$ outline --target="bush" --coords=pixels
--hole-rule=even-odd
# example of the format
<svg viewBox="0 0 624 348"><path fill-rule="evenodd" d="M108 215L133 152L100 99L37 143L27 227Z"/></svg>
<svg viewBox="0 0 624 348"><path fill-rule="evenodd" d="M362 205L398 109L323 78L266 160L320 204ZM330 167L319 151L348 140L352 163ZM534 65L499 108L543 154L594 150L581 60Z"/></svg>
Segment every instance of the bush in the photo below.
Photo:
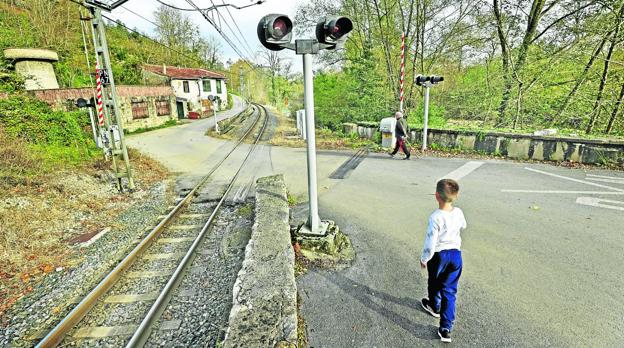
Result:
<svg viewBox="0 0 624 348"><path fill-rule="evenodd" d="M428 127L433 128L444 128L447 123L445 116L446 111L444 107L439 105L430 103L429 105L428 122ZM421 102L417 109L418 110L413 110L408 113L407 123L410 128L422 128L424 123L424 103Z"/></svg>
<svg viewBox="0 0 624 348"><path fill-rule="evenodd" d="M33 144L70 146L85 145L90 140L83 127L88 127L90 122L86 113L81 111L71 112L54 111L46 103L24 95L16 95L0 100L0 121L9 135L21 138Z"/></svg>

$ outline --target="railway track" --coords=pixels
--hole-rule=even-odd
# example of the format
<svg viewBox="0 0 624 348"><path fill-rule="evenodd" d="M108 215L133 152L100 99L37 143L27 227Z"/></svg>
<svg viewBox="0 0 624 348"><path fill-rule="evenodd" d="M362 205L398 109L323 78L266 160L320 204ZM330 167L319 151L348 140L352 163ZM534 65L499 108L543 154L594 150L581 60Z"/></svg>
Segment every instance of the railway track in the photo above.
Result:
<svg viewBox="0 0 624 348"><path fill-rule="evenodd" d="M180 283L188 267L195 259L199 247L213 226L218 215L241 172L252 156L269 123L269 116L264 106L252 104L257 118L232 148L210 171L198 184L179 201L129 254L109 273L38 343L36 347L52 347L69 344L74 345L81 339L115 338L101 345L140 347L144 345L150 336L154 323L158 320L168 304L174 290ZM213 175L247 137L253 134L254 130L258 131L242 163L227 185L225 190L218 201L193 204L193 200ZM92 319L88 316L93 312L94 317L108 316L106 319ZM137 291L127 284L138 284L141 290ZM160 327L172 324L163 319ZM265 120L259 125L261 119Z"/></svg>

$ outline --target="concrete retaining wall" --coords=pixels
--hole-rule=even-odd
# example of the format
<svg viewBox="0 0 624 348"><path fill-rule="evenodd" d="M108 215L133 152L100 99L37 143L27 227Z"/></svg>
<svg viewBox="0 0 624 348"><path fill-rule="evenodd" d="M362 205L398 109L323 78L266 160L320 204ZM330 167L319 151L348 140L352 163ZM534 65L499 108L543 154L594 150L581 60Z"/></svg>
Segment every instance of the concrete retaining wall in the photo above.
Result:
<svg viewBox="0 0 624 348"><path fill-rule="evenodd" d="M287 342L296 346L297 338L296 285L294 271L294 252L291 243L289 220L289 211L284 180L282 174L258 179L256 186L256 197L255 220L250 241L247 247L244 261L233 289L233 305L229 320L229 326L223 346L228 347L262 348L275 346L280 343Z"/></svg>
<svg viewBox="0 0 624 348"><path fill-rule="evenodd" d="M344 134L348 135L353 134L357 134L360 138L373 139L379 130L379 125L372 125L369 123L361 123L357 124L353 123L343 123L343 130Z"/></svg>
<svg viewBox="0 0 624 348"><path fill-rule="evenodd" d="M428 143L430 147L436 147L448 149L460 149L470 151L475 151L486 154L501 155L513 159L527 160L562 161L568 161L589 164L613 164L624 165L624 141L595 140L550 136L537 136L526 134L520 134L496 132L487 132L429 129L428 134ZM372 135L379 128L367 127L371 130L365 131L360 130L363 126L344 123L343 127L345 134L357 133L362 137L372 132ZM422 144L422 130L411 131L410 142L417 144Z"/></svg>
<svg viewBox="0 0 624 348"><path fill-rule="evenodd" d="M430 129L428 133L428 144L445 148L456 148L488 154L502 155L509 158L523 160L568 161L589 164L613 164L624 165L624 141L593 140L562 137L552 137L493 132L479 132ZM422 137L422 131L412 131L410 138L414 143L421 143Z"/></svg>

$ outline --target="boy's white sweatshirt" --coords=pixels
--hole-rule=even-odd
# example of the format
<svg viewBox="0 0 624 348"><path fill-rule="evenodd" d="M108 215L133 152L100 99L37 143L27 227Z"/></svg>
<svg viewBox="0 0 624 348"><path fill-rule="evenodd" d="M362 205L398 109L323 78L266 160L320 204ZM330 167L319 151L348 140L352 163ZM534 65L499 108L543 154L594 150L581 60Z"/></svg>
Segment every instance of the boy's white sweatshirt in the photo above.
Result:
<svg viewBox="0 0 624 348"><path fill-rule="evenodd" d="M421 258L421 262L427 262L433 257L434 253L444 250L455 249L460 250L461 246L461 230L466 228L467 224L463 212L460 208L455 207L449 212L438 209L433 212L430 216Z"/></svg>

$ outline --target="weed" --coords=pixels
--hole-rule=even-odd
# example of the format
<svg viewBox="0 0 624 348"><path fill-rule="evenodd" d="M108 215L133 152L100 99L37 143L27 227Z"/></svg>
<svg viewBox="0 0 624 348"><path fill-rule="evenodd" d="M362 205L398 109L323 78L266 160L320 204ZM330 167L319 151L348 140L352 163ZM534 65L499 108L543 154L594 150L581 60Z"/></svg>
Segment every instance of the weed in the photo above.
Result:
<svg viewBox="0 0 624 348"><path fill-rule="evenodd" d="M254 212L251 204L247 204L238 209L238 214L243 217L247 218L251 218L252 217Z"/></svg>
<svg viewBox="0 0 624 348"><path fill-rule="evenodd" d="M293 195L289 192L287 194L287 199L289 207L291 207L291 208L297 205L298 203L297 197Z"/></svg>

